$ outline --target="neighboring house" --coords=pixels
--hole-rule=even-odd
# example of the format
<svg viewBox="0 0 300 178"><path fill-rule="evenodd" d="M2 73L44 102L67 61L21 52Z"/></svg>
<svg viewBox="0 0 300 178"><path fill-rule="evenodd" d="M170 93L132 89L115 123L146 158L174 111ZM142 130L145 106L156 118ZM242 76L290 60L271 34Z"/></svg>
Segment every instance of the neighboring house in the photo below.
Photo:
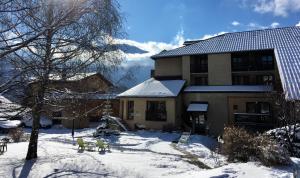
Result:
<svg viewBox="0 0 300 178"><path fill-rule="evenodd" d="M21 120L23 115L25 111L22 107L21 105L14 103L5 97L0 94L0 133L7 133L12 129L14 129L22 125Z"/></svg>
<svg viewBox="0 0 300 178"><path fill-rule="evenodd" d="M22 106L11 101L2 95L0 93L0 119L11 120L19 120L21 119L23 114L24 114L25 109Z"/></svg>
<svg viewBox="0 0 300 178"><path fill-rule="evenodd" d="M182 128L196 132L204 132L214 135L221 134L225 125L230 124L239 124L257 129L262 129L274 126L276 124L273 100L271 96L272 91L284 92L287 100L300 100L300 27L281 28L229 33L203 40L185 42L183 47L167 51L165 50L151 58L155 61L155 69L152 78L118 95L120 99L120 115L132 128L136 124L142 124L151 129L161 129L165 127Z"/></svg>
<svg viewBox="0 0 300 178"><path fill-rule="evenodd" d="M74 121L74 128L84 128L89 127L90 121L98 121L102 116L104 105L104 101L109 99L111 102L113 115L117 116L119 108L119 100L116 99L116 94L111 93L111 89L114 87L112 83L106 79L99 73L81 73L71 77L55 75L51 75L51 79L50 83L47 87L48 89L46 96L48 101L43 109L44 113L41 114L53 119L53 124L61 124L68 128L73 128L73 119ZM35 87L39 82L33 82L29 84L28 91L30 95L34 95L35 91ZM29 105L33 106L31 100L32 102L33 97L29 97Z"/></svg>

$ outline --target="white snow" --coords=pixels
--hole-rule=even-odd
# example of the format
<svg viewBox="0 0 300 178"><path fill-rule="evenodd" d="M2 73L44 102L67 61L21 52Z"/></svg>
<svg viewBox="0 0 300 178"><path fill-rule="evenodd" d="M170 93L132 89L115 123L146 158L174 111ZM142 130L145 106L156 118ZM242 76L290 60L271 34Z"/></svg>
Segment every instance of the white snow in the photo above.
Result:
<svg viewBox="0 0 300 178"><path fill-rule="evenodd" d="M208 104L193 103L189 104L187 111L191 112L195 111L202 112L206 112L208 109Z"/></svg>
<svg viewBox="0 0 300 178"><path fill-rule="evenodd" d="M211 177L218 178L294 178L292 170L288 168L279 168L281 167L275 168L270 168L263 166L258 163L253 162L250 162L246 163L233 163L217 168L208 170L196 171L190 171L183 173L184 174L174 176L174 178L179 178L183 177L192 178L213 178Z"/></svg>
<svg viewBox="0 0 300 178"><path fill-rule="evenodd" d="M200 161L204 163L208 166L214 168L214 167L218 167L225 164L226 163L225 158L225 157L221 155L214 152L217 145L217 141L211 138L206 136L196 135L191 135L189 139L187 144L178 144L179 148L197 156Z"/></svg>
<svg viewBox="0 0 300 178"><path fill-rule="evenodd" d="M24 114L22 121L25 125L25 126L30 127L32 127L32 118L33 120L31 113L28 113ZM48 127L52 125L53 124L51 119L50 119L45 116L41 116L40 119L40 123L41 127Z"/></svg>
<svg viewBox="0 0 300 178"><path fill-rule="evenodd" d="M78 73L70 77L67 77L66 80L69 81L75 81L80 80L87 77L97 74L96 72L91 72L89 73ZM61 75L59 74L50 74L49 78L52 80L61 80L63 79Z"/></svg>
<svg viewBox="0 0 300 178"><path fill-rule="evenodd" d="M184 89L184 92L268 92L273 91L273 87L272 86L262 85L227 85L225 86L189 86Z"/></svg>
<svg viewBox="0 0 300 178"><path fill-rule="evenodd" d="M128 130L120 121L121 119L116 117L110 116L108 117L113 120L121 127L123 127L121 128L125 131L129 131Z"/></svg>
<svg viewBox="0 0 300 178"><path fill-rule="evenodd" d="M19 127L20 126L22 122L18 120L0 120L0 128L8 129L15 128Z"/></svg>
<svg viewBox="0 0 300 178"><path fill-rule="evenodd" d="M24 162L28 144L27 142L15 143L9 143L7 152L0 156L0 177L31 177L35 178L42 177L93 177L156 178L163 177L170 178L175 177L182 178L199 177L203 178L210 177L285 177L293 177L293 170L289 167L268 168L256 162L242 163L234 163L223 165L227 163L222 163L221 167L210 169L204 169L188 162L184 157L187 152L199 156L199 160L206 160L206 163L213 162L210 157L210 148L215 146L216 140L204 136L192 135L190 141L185 145L179 146L182 151L177 150L172 142L180 137L180 133L165 133L148 131L130 132L123 133L119 136L104 137L112 146L112 152L107 152L103 154L85 151L81 152L77 150L77 145L73 145L73 141L71 135L71 130L67 129L56 129L54 128L45 130L41 129L39 139L38 160L32 161ZM94 130L90 128L76 131L74 136L81 137L87 142L96 142L95 138L91 137ZM293 161L298 163L300 160L295 158Z"/></svg>
<svg viewBox="0 0 300 178"><path fill-rule="evenodd" d="M185 82L184 80L157 80L153 78L150 78L142 83L118 95L120 97L176 97L179 93L183 87Z"/></svg>

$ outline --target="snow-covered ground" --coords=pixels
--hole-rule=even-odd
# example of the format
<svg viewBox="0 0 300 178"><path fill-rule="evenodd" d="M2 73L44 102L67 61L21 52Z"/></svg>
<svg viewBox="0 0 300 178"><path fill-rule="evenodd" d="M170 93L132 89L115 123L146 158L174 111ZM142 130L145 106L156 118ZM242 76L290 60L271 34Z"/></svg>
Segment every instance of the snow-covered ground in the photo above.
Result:
<svg viewBox="0 0 300 178"><path fill-rule="evenodd" d="M293 167L286 167L268 168L258 163L253 162L247 163L226 163L225 158L219 154L212 153L210 149L216 145L216 141L210 138L202 136L192 136L188 144L184 145L177 145L171 142L181 137L179 133L165 133L148 131L132 132L123 133L119 136L112 136L104 138L112 145L111 152L102 153L85 151L81 152L77 150L77 146L73 144L70 130L59 128L51 128L53 129L42 130L39 139L38 159L35 161L24 162L27 150L28 142L14 143L9 143L7 152L0 156L0 177L29 177L33 178L46 177L128 177L148 178L169 177L182 177L186 178L193 177L275 177L293 177ZM83 129L75 133L75 136L81 137L87 142L96 142L92 135L93 129ZM217 167L212 169L206 169L191 163L190 157L186 155L193 156L198 160L204 163L209 167ZM300 162L299 159L292 159L295 163Z"/></svg>

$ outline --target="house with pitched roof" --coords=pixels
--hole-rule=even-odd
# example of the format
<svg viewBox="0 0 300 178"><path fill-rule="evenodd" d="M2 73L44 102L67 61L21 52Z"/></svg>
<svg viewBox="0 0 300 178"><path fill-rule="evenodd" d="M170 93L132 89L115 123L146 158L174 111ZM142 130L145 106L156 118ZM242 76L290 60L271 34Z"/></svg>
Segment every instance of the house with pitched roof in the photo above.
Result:
<svg viewBox="0 0 300 178"><path fill-rule="evenodd" d="M116 94L111 92L114 85L101 74L94 72L92 73L80 73L70 76L66 76L55 74L50 74L50 81L47 87L47 91L45 97L47 101L44 106L42 115L52 119L54 124L61 124L65 127L70 128L74 127L75 128L89 128L90 122L99 121L104 113L103 109L105 104L109 99L112 109L111 113L114 117L118 115L119 105L119 101L116 97ZM39 80L35 80L28 85L28 98L26 103L29 107L33 106L34 102L32 102L37 92L36 91Z"/></svg>
<svg viewBox="0 0 300 178"><path fill-rule="evenodd" d="M204 40L188 41L181 47L169 51L165 50L153 56L155 67L152 78L118 95L120 99L120 115L132 128L139 123L150 129L160 129L169 128L190 130L194 132L218 135L222 133L224 126L231 124L239 124L260 130L273 127L276 123L274 107L274 101L270 95L274 91L284 93L287 101L300 100L300 27L286 27L269 29L228 33Z"/></svg>

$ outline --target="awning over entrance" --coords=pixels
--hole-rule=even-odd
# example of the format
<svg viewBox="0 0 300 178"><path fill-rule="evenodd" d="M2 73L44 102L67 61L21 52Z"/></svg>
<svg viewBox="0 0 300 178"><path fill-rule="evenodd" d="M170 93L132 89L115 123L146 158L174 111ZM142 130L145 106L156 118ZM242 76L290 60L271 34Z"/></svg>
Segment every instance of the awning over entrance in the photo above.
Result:
<svg viewBox="0 0 300 178"><path fill-rule="evenodd" d="M193 103L189 104L189 105L187 109L188 112L207 112L208 108L208 104L206 103Z"/></svg>

